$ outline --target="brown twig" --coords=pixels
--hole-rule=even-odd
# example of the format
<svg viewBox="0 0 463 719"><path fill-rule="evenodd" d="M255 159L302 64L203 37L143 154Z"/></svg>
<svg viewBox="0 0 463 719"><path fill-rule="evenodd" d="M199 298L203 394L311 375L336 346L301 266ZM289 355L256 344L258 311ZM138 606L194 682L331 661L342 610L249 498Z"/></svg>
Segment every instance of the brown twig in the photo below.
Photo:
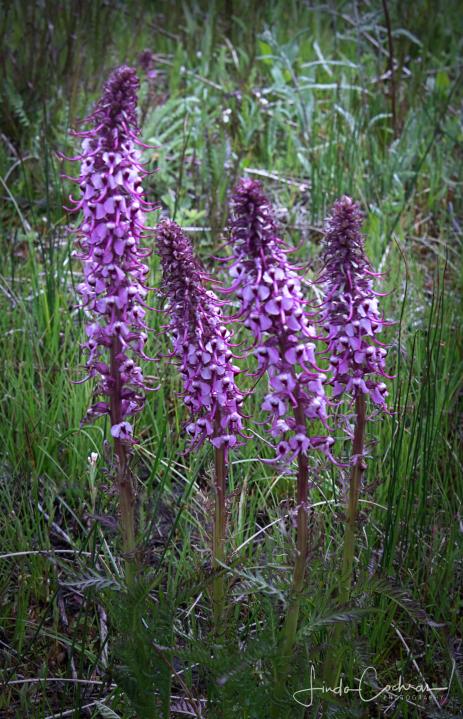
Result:
<svg viewBox="0 0 463 719"><path fill-rule="evenodd" d="M398 134L397 109L396 106L396 89L394 61L394 53L391 22L387 2L387 0L382 0L386 26L387 30L388 50L388 60L390 80L390 89L391 107L394 138L397 138Z"/></svg>

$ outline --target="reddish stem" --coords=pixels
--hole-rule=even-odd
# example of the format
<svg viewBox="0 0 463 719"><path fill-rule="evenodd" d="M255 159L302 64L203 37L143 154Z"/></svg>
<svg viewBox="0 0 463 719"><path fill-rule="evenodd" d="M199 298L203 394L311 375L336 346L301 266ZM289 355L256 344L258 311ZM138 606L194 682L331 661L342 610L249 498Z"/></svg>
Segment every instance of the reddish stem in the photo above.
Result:
<svg viewBox="0 0 463 719"><path fill-rule="evenodd" d="M272 719L275 719L280 716L280 703L284 695L291 657L296 638L308 554L309 540L307 504L308 500L308 457L304 454L299 452L298 457L297 488L297 517L296 556L293 573L292 586L292 594L282 631L277 667L276 677L275 700L272 709ZM305 431L306 427L303 406L299 402L294 411L296 422L296 430Z"/></svg>
<svg viewBox="0 0 463 719"><path fill-rule="evenodd" d="M213 532L212 557L212 565L214 570L221 573L214 579L212 592L214 624L216 633L220 627L224 609L225 591L225 578L223 574L223 564L225 560L226 520L226 493L227 459L226 449L223 444L220 448L215 448L215 471L214 475L215 505ZM217 412L215 427L215 434L219 435L221 431L219 410Z"/></svg>
<svg viewBox="0 0 463 719"><path fill-rule="evenodd" d="M356 393L356 422L353 441L352 453L354 460L351 473L344 541L342 575L341 602L347 602L349 598L351 585L355 544L355 533L358 510L358 504L362 478L365 467L363 456L364 450L364 440L366 420L366 405L363 393Z"/></svg>
<svg viewBox="0 0 463 719"><path fill-rule="evenodd" d="M122 533L124 553L128 555L130 559L135 550L135 515L134 511L135 495L128 465L128 457L127 448L119 438L114 438L114 444L117 461L116 481L119 497L120 520ZM120 340L115 336L110 351L110 365L111 373L114 383L110 398L110 414L112 427L122 422L121 398L121 390L122 384L117 357L121 351Z"/></svg>

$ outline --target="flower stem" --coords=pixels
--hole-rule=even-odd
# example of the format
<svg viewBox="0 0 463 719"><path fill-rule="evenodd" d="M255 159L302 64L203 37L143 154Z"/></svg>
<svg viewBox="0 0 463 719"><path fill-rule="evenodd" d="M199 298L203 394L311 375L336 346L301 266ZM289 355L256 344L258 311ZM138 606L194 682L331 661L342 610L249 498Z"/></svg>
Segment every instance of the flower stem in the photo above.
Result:
<svg viewBox="0 0 463 719"><path fill-rule="evenodd" d="M363 473L365 469L363 457L366 419L366 405L363 393L357 393L356 398L356 424L354 434L352 454L354 459L351 473L344 540L340 598L341 604L349 601L352 579L352 575L355 545L355 534L358 509L358 503Z"/></svg>
<svg viewBox="0 0 463 719"><path fill-rule="evenodd" d="M291 592L291 597L282 631L277 661L276 677L275 698L272 717L276 718L280 716L279 701L283 698L293 649L295 643L300 611L301 600L304 583L309 544L307 503L308 497L308 460L306 454L300 453L298 457L297 488L297 517L296 556L293 573ZM294 412L297 425L305 428L303 406L299 403Z"/></svg>
<svg viewBox="0 0 463 719"><path fill-rule="evenodd" d="M127 578L130 579L134 573L134 555L136 547L135 536L135 495L132 480L129 469L129 460L127 448L119 438L114 438L115 455L117 459L116 482L119 498L120 523L122 532L123 550L127 560L126 570ZM119 338L114 338L110 351L111 375L114 381L110 401L110 413L112 426L118 424L122 421L121 395L121 379L117 357L121 351L121 347Z"/></svg>
<svg viewBox="0 0 463 719"><path fill-rule="evenodd" d="M225 560L226 518L226 508L225 504L226 492L226 467L227 461L225 445L220 446L222 447L215 448L215 471L214 475L215 487L215 506L213 532L212 555L212 565L214 570L221 573L214 578L212 590L213 620L215 633L218 634L221 627L224 608L225 592L225 578L223 572L223 564ZM220 432L220 418L216 420Z"/></svg>
<svg viewBox="0 0 463 719"><path fill-rule="evenodd" d="M128 465L126 449L122 444L119 439L115 439L115 449L118 459L117 484L119 495L119 504L123 544L123 552L128 555L129 562L133 557L136 547L135 538L135 514L134 509L135 499L132 481L129 470Z"/></svg>
<svg viewBox="0 0 463 719"><path fill-rule="evenodd" d="M355 548L355 539L359 497L363 473L365 469L363 457L366 419L366 405L363 393L357 393L355 401L356 405L356 421L352 451L353 460L346 514L346 522L343 546L343 556L340 583L339 599L341 606L349 601L351 589ZM333 654L325 659L324 674L326 680L332 683L337 680L337 668L335 659ZM343 628L341 624L337 624L333 634L332 646L334 651L339 647Z"/></svg>

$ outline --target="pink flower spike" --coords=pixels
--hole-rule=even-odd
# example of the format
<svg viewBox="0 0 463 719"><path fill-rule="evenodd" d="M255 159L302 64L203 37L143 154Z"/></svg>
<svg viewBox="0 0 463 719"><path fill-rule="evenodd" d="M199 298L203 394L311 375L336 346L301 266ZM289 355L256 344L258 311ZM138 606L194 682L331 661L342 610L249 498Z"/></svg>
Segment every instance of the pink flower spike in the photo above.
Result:
<svg viewBox="0 0 463 719"><path fill-rule="evenodd" d="M266 371L270 388L261 407L267 413L269 430L273 437L284 437L277 448L277 458L289 461L296 456L304 454L311 448L306 427L297 427L297 434L286 440L286 434L296 430L294 419L287 415L293 410L307 419L326 419L326 402L321 371L315 360L315 346L316 332L306 308L306 301L302 293L299 269L288 261L288 248L279 236L274 212L259 182L243 178L238 183L233 193L231 205L231 241L232 255L229 261L229 270L239 307L233 319L242 321L254 336L253 351L257 358L259 370L256 374L259 378ZM319 401L317 414L313 408L314 397Z"/></svg>
<svg viewBox="0 0 463 719"><path fill-rule="evenodd" d="M133 444L133 427L126 419L142 410L146 391L154 389L145 385L141 369L135 362L140 355L148 359L143 350L145 330L143 300L148 291L145 285L147 266L141 261L147 252L141 246L141 234L136 223L143 220L139 196L146 173L138 164L133 137L139 134L137 123L137 94L139 83L134 69L122 65L111 74L104 87L103 93L94 110L83 122L93 127L73 134L82 138L82 152L73 159L80 160L80 176L76 178L81 190L80 200L70 199L75 206L72 211L82 211L83 221L74 231L78 238L79 253L73 255L82 261L84 278L78 287L83 306L92 318L86 329L87 340L83 347L87 354L87 378L98 377L94 393L109 399L104 402L98 401L87 411L86 421L105 414L111 415L111 433L115 440ZM119 172L128 178L124 186L118 185L115 177ZM134 359L129 359L125 352L133 353Z"/></svg>
<svg viewBox="0 0 463 719"><path fill-rule="evenodd" d="M324 299L319 315L319 323L325 333L326 352L330 354L330 374L329 383L334 386L333 397L339 397L346 392L355 398L358 394L368 395L375 404L382 407L386 406L382 393L377 389L383 383L374 377L387 377L385 370L386 350L377 335L387 323L379 315L378 298L381 294L374 291L371 278L382 276L373 271L365 252L361 230L363 215L358 204L345 195L335 203L325 223L324 249L322 258L324 269L318 279L324 291ZM346 314L347 303L350 310Z"/></svg>
<svg viewBox="0 0 463 719"><path fill-rule="evenodd" d="M193 441L189 448L197 447L208 438L216 449L237 447L237 435L245 436L242 430L242 408L243 394L236 385L236 376L242 372L233 362L234 356L230 348L232 335L224 323L220 302L212 291L205 288L207 277L194 254L191 242L178 225L168 219L158 225L156 232L157 250L160 257L163 275L162 293L167 301L166 313L169 318L167 329L173 343L173 356L177 359L184 386L184 398L189 410L191 419L188 429Z"/></svg>

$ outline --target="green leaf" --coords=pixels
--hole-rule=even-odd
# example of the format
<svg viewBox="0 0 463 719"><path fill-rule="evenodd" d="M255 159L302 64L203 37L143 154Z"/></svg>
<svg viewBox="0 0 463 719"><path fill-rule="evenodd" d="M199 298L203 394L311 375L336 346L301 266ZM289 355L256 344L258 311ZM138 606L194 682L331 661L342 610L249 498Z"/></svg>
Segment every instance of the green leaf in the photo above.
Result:
<svg viewBox="0 0 463 719"><path fill-rule="evenodd" d="M264 63L268 65L272 65L273 63L272 53L272 49L270 45L262 40L258 40L258 47L261 54L260 58Z"/></svg>
<svg viewBox="0 0 463 719"><path fill-rule="evenodd" d="M96 707L100 715L105 719L121 719L120 715L119 715L114 711L101 702L97 702Z"/></svg>
<svg viewBox="0 0 463 719"><path fill-rule="evenodd" d="M448 74L443 69L437 72L435 80L435 87L438 92L442 94L446 93L447 90L450 85L450 80Z"/></svg>

